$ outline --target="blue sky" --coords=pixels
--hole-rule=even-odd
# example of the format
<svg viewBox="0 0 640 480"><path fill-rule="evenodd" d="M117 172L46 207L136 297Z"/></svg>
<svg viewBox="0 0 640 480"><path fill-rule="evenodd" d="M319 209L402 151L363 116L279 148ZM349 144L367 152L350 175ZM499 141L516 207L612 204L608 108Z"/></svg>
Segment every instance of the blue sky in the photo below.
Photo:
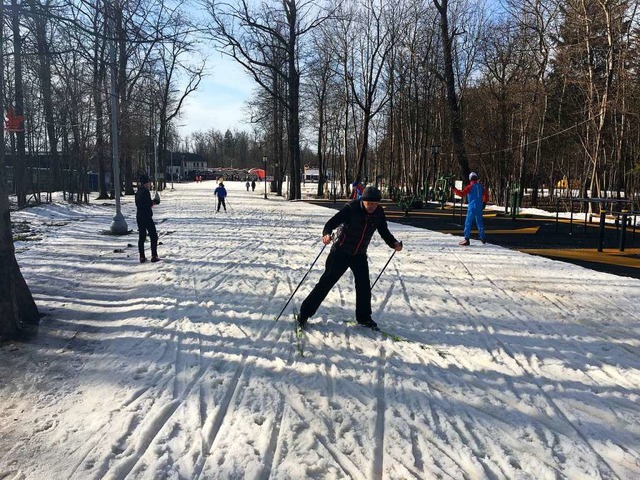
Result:
<svg viewBox="0 0 640 480"><path fill-rule="evenodd" d="M250 96L252 91L255 87L255 82L231 59L216 52L207 57L207 65L210 73L202 81L197 91L191 94L187 99L183 107L183 114L178 123L181 136L185 136L195 131L207 131L213 128L224 132L228 129L233 130L250 130L249 125L244 122L245 114L245 102Z"/></svg>

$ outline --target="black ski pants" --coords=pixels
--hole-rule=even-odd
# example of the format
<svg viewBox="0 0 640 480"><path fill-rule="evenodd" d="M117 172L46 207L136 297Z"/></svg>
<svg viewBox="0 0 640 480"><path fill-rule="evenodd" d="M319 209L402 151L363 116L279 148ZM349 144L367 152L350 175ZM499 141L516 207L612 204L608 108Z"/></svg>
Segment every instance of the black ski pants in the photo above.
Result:
<svg viewBox="0 0 640 480"><path fill-rule="evenodd" d="M300 312L301 316L308 318L313 316L331 289L349 268L353 272L356 292L356 321L361 322L367 322L371 320L371 292L367 254L352 255L334 250L328 255L325 266L325 271L314 288L301 305Z"/></svg>
<svg viewBox="0 0 640 480"><path fill-rule="evenodd" d="M224 209L225 212L226 210L226 206L225 199L223 198L218 198L217 209L218 213L220 210L221 205Z"/></svg>
<svg viewBox="0 0 640 480"><path fill-rule="evenodd" d="M147 234L149 235L151 246L151 251L152 257L157 257L158 236L155 224L152 218L146 218L136 217L139 233L138 249L140 257L145 257L145 243Z"/></svg>

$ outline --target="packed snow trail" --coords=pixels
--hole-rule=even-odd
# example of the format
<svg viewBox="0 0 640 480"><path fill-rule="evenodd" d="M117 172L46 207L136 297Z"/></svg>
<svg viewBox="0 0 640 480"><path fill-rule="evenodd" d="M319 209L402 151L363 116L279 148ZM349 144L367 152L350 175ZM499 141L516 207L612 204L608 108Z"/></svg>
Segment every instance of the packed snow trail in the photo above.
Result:
<svg viewBox="0 0 640 480"><path fill-rule="evenodd" d="M138 263L136 233L121 238L105 235L114 213L113 205L70 206L62 203L15 212L13 220L28 222L42 240L16 243L18 261L41 311L46 315L34 340L0 344L0 402L0 478L21 479L432 479L640 479L640 282L493 246L458 247L456 237L392 223L389 228L404 245L373 288L373 317L383 331L402 337L396 340L352 324L355 296L350 272L336 285L304 332L304 356L298 355L292 314L320 277L328 250L321 256L280 320L274 320L321 248L321 227L335 211L246 190L243 182L226 182L231 208L215 214L214 182L174 185L154 210L161 242L159 264ZM372 281L388 259L391 251L376 234L369 250ZM130 229L136 229L133 197L124 197L122 207Z"/></svg>

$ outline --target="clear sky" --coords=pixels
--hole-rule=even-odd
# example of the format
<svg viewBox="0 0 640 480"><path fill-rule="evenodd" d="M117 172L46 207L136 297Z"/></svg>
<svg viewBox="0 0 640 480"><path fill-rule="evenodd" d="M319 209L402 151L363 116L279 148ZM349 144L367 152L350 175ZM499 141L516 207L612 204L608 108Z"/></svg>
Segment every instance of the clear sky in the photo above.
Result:
<svg viewBox="0 0 640 480"><path fill-rule="evenodd" d="M183 114L178 123L179 132L182 137L196 131L207 131L213 128L224 132L228 129L249 130L249 126L245 121L245 104L256 84L240 66L231 59L216 52L212 52L206 61L209 73L202 81L197 91L191 94L187 99L183 107Z"/></svg>

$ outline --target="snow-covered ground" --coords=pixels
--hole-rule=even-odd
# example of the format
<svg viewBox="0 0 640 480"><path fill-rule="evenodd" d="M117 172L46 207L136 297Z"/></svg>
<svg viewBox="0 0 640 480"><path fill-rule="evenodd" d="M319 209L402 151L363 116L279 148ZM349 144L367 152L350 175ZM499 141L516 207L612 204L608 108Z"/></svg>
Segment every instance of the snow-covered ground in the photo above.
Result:
<svg viewBox="0 0 640 480"><path fill-rule="evenodd" d="M301 202L288 202L272 195L264 201L262 191L246 192L243 183L228 183L230 212L215 214L212 193L215 183L176 184L156 208L162 263L138 263L136 233L123 237L106 236L114 212L113 205L70 206L57 203L14 213L13 220L30 222L41 241L16 242L18 260L44 318L35 340L0 344L0 478L5 479L466 479L640 479L640 282L477 242L468 248L457 247L458 237L395 224L390 228L406 248L392 260L373 291L374 318L382 328L409 339L400 343L352 324L355 292L348 272L326 299L303 339L304 357L298 354L291 313L318 280L329 249L325 250L280 321L273 321L321 249L321 226L335 211ZM376 235L370 249L371 277L375 277L392 252ZM130 228L136 230L133 197L123 198L123 212Z"/></svg>

